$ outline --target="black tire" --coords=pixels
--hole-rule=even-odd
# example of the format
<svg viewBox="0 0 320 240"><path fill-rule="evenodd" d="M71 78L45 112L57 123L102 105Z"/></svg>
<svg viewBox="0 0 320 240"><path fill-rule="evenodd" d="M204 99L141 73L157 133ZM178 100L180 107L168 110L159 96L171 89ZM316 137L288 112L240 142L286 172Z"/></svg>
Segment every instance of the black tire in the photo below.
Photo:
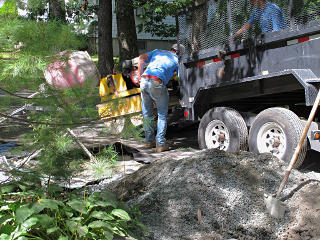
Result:
<svg viewBox="0 0 320 240"><path fill-rule="evenodd" d="M217 108L210 109L203 117L200 122L198 130L198 142L201 149L211 148L215 148L229 152L236 152L240 150L247 150L247 146L248 132L246 124L244 120L240 114L235 110L230 108L224 107L215 107ZM214 140L215 130L219 131L220 125L222 128L222 130L228 132L225 135L226 139L230 142L223 147L216 147L219 143Z"/></svg>
<svg viewBox="0 0 320 240"><path fill-rule="evenodd" d="M296 114L289 110L284 108L269 108L259 113L256 117L252 124L249 134L249 149L251 152L258 153L267 152L265 151L272 148L274 149L269 152L285 161L285 162L289 162L298 144L300 137L302 134L304 127L303 123ZM293 168L299 168L302 164L305 158L308 146L306 139L296 162ZM274 139L278 139L280 140L274 144ZM278 138L276 136L282 136Z"/></svg>

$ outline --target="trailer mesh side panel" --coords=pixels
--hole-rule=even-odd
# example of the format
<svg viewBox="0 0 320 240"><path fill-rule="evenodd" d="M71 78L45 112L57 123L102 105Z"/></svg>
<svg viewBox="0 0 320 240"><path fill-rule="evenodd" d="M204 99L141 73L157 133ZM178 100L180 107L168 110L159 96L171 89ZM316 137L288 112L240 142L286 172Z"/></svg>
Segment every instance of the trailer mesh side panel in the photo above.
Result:
<svg viewBox="0 0 320 240"><path fill-rule="evenodd" d="M236 42L244 38L249 38L254 37L262 33L281 31L287 29L301 29L305 28L313 22L320 20L320 7L319 0L274 0L268 3L267 7L261 8L252 4L250 0L220 0L216 1L210 1L202 5L193 8L188 11L178 15L179 29L178 41L185 46L186 52L189 54L194 52L219 46L229 43L232 39ZM231 37L248 21L252 23L252 27L234 39Z"/></svg>

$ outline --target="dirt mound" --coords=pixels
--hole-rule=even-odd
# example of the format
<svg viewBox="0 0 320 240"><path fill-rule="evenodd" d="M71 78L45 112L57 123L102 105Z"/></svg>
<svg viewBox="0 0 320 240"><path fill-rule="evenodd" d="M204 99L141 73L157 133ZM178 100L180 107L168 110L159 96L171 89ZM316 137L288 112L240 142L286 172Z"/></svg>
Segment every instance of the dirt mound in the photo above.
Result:
<svg viewBox="0 0 320 240"><path fill-rule="evenodd" d="M281 236L281 239L292 239L297 240L316 239L320 239L320 185L318 181L309 181L307 180L297 194L292 195L294 196L290 200L290 217L294 220L288 224L288 227Z"/></svg>
<svg viewBox="0 0 320 240"><path fill-rule="evenodd" d="M157 161L142 168L118 182L110 183L108 188L132 205L138 204L143 216L142 221L150 231L146 239L166 240L179 239L262 239L299 239L301 234L301 239L315 239L320 237L318 226L320 213L318 200L320 192L319 174L314 172L308 173L303 173L293 170L283 194L283 199L288 208L283 219L275 219L270 216L265 208L264 196L276 193L283 176L286 164L269 155L257 155L246 152L234 154L213 150L202 150L193 156L179 160L173 160L168 157Z"/></svg>

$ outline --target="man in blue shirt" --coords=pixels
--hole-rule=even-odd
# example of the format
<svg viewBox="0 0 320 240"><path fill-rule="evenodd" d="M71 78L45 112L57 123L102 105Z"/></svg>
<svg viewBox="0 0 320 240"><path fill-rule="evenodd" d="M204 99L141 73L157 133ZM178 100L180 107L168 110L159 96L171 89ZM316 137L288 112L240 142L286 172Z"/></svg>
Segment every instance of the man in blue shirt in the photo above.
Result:
<svg viewBox="0 0 320 240"><path fill-rule="evenodd" d="M167 125L167 120L169 97L168 91L166 85L173 76L175 72L178 72L178 64L179 62L178 55L184 53L184 47L181 45L174 44L169 51L165 50L159 50L157 49L139 56L138 71L141 93L141 100L142 112L144 120L144 128L145 132L146 148L151 148L156 147L156 152L161 152L169 149L165 137ZM153 122L153 102L156 104L158 113L157 130L156 137ZM144 70L144 63L148 63L148 67Z"/></svg>
<svg viewBox="0 0 320 240"><path fill-rule="evenodd" d="M247 23L236 33L232 37L235 38L242 34L250 29L253 24L259 23L261 28L262 32L263 33L282 30L283 29L287 27L287 25L285 19L281 10L277 5L266 0L250 0L251 2L255 7L255 8L251 17Z"/></svg>

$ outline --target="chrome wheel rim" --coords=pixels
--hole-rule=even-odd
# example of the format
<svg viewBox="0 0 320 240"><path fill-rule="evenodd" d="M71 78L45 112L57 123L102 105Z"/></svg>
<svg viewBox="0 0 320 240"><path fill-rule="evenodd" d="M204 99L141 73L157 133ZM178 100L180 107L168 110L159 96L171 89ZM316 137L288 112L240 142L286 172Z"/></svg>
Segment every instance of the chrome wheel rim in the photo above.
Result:
<svg viewBox="0 0 320 240"><path fill-rule="evenodd" d="M287 145L287 138L285 133L283 129L276 123L272 122L268 122L263 125L259 130L257 137L257 143L258 151L261 153L270 153L280 159L282 159L286 151Z"/></svg>
<svg viewBox="0 0 320 240"><path fill-rule="evenodd" d="M218 120L212 120L208 125L205 132L205 141L207 148L213 149L217 149L225 151L228 149L230 142L230 134L228 129L224 123L222 121Z"/></svg>

